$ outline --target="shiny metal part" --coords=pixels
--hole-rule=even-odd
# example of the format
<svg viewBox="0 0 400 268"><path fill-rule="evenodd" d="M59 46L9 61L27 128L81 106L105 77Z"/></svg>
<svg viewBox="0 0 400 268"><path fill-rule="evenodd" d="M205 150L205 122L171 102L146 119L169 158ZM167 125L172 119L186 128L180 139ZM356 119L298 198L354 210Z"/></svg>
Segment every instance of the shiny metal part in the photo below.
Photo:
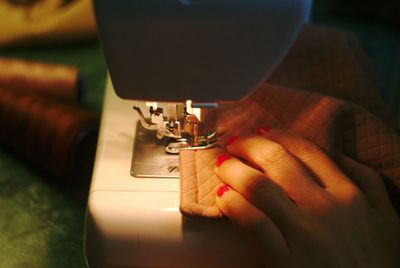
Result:
<svg viewBox="0 0 400 268"><path fill-rule="evenodd" d="M143 127L149 130L157 130L157 125L151 122L148 122L144 116L141 110L138 106L134 106L133 108L139 115L139 119Z"/></svg>
<svg viewBox="0 0 400 268"><path fill-rule="evenodd" d="M210 133L205 137L196 137L198 138L197 142L197 146L194 141L190 144L187 139L176 139L178 140L168 142L165 148L166 152L173 154L176 154L180 152L178 151L185 150L189 150L206 149L210 148L214 146L217 140L216 137L216 130L211 133Z"/></svg>
<svg viewBox="0 0 400 268"><path fill-rule="evenodd" d="M205 110L211 108L215 108L217 104L202 106L207 108L192 107L192 103L190 100L185 103L168 103L166 109L159 107L157 103L148 103L150 118L146 118L142 111L137 105L132 108L139 114L139 120L144 128L152 131L156 131L156 137L159 139L166 137L170 138L165 147L165 151L172 154L177 154L180 150L201 149L211 148L217 142L216 134L216 130L214 129L205 133L201 129L202 124L204 124L205 120Z"/></svg>
<svg viewBox="0 0 400 268"><path fill-rule="evenodd" d="M131 166L131 175L136 178L179 178L179 162L178 155L166 153L166 145L168 142L168 138L156 139L154 137L154 132L145 129L139 121L137 123L133 152Z"/></svg>

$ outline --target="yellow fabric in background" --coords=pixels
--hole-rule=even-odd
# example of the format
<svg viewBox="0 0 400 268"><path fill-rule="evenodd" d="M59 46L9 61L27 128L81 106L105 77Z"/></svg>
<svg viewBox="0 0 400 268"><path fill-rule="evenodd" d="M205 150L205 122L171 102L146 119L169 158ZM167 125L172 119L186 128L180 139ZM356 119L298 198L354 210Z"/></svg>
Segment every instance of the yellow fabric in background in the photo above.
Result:
<svg viewBox="0 0 400 268"><path fill-rule="evenodd" d="M78 0L67 2L63 0L38 0L32 4L28 5L16 5L4 0L0 2L0 46L6 46L19 45L17 46L63 43L75 42L96 37L96 28L94 15L91 0Z"/></svg>

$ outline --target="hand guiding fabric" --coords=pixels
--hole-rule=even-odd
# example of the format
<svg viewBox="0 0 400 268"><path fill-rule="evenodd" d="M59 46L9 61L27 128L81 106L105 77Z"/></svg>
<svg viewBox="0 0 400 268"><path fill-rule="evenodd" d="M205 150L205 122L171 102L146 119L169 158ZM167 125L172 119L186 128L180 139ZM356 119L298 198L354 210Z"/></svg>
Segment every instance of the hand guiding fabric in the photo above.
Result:
<svg viewBox="0 0 400 268"><path fill-rule="evenodd" d="M218 190L217 204L222 213L252 236L258 242L258 247L262 253L260 257L267 267L399 267L400 237L400 223L390 203L380 177L375 171L339 154L337 164L318 146L302 138L274 129L267 129L267 131L257 131L257 135L235 137L234 141L227 144L227 152L231 155L222 155L217 159L215 172L224 184Z"/></svg>

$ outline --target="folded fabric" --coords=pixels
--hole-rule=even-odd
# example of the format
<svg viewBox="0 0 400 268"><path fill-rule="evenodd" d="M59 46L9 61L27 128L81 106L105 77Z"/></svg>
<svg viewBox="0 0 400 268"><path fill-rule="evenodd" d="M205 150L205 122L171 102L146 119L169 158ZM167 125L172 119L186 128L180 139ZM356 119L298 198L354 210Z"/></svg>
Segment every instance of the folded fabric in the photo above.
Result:
<svg viewBox="0 0 400 268"><path fill-rule="evenodd" d="M356 38L352 35L346 32L332 28L322 26L306 25L301 32L293 46L284 60L277 68L268 80L268 83L279 85L284 87L314 92L325 95L356 103L362 106L375 115L382 119L384 123L398 130L398 127L389 107L383 100L379 93L378 84L373 66Z"/></svg>
<svg viewBox="0 0 400 268"><path fill-rule="evenodd" d="M71 1L59 0L42 0L38 1L25 1L26 4L20 4L25 2L23 1L0 1L0 13L2 17L0 24L0 46L23 45L30 45L62 43L67 43L74 42L96 37L96 27L92 5L92 1L88 0L75 0Z"/></svg>
<svg viewBox="0 0 400 268"><path fill-rule="evenodd" d="M181 151L180 156L181 186L181 198L180 209L185 215L207 217L218 217L222 216L215 203L215 191L220 181L213 171L215 159L224 149L224 143L230 136L251 133L259 126L267 126L273 128L280 128L292 133L309 139L328 151L341 151L354 159L371 167L390 178L396 186L400 189L400 139L397 131L393 128L394 122L382 100L378 97L371 69L354 39L341 32L324 28L307 26L290 53L269 81L283 86L264 84L248 97L240 102L221 105L218 120L220 140L219 147L210 150L196 151ZM350 101L342 100L332 97L336 95ZM361 105L350 102L359 100ZM331 96L319 94L317 91Z"/></svg>

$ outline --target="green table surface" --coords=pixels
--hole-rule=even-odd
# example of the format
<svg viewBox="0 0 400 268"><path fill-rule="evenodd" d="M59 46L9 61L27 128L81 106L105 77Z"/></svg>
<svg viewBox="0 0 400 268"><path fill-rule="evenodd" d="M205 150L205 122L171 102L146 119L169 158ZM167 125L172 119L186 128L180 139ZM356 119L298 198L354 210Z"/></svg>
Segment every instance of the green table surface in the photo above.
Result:
<svg viewBox="0 0 400 268"><path fill-rule="evenodd" d="M0 267L85 267L83 252L83 235L85 208L88 188L79 186L73 187L67 187L54 183L54 179L43 173L24 159L0 145ZM58 46L51 46L44 48L28 48L0 49L0 56L55 62L73 65L77 66L84 81L84 88L81 106L99 115L101 109L106 73L106 67L99 44L95 42L82 44ZM318 19L317 22L348 29L357 35L371 57L373 62L377 68L383 96L390 101L399 89L399 76L400 48L400 38L397 31L378 26L346 20Z"/></svg>

